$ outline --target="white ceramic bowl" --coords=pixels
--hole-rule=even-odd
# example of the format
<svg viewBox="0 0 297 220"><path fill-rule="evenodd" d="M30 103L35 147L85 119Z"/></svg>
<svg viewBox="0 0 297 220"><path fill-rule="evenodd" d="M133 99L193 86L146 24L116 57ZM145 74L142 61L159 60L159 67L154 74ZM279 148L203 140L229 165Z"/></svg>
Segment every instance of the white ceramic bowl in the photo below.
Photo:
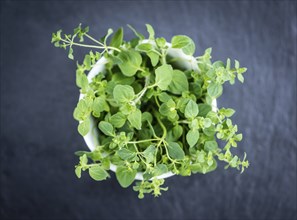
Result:
<svg viewBox="0 0 297 220"><path fill-rule="evenodd" d="M177 58L177 61L175 62L180 68L190 70L190 69L197 70L198 68L196 59L193 56L185 55L181 49L171 48L171 44L167 43L168 48L169 47L167 55L172 58ZM88 134L83 137L89 149L92 151L99 145L99 135L98 131L97 124L95 124L94 120L91 116L91 119L90 130ZM105 71L105 65L108 61L105 57L101 57L97 62L91 70L88 75L88 79L89 83L91 82L93 77L94 77L101 72ZM176 175L170 171L159 176L158 176L154 178L161 179L162 179L170 177L174 175ZM136 175L135 180L143 180L143 173L139 171ZM212 110L216 112L217 104L216 99L214 99L212 103ZM113 164L110 165L110 170L114 172L116 171L117 166ZM148 42L153 43L148 40L144 40L141 42L146 43ZM84 94L80 94L79 99L82 99L84 96Z"/></svg>

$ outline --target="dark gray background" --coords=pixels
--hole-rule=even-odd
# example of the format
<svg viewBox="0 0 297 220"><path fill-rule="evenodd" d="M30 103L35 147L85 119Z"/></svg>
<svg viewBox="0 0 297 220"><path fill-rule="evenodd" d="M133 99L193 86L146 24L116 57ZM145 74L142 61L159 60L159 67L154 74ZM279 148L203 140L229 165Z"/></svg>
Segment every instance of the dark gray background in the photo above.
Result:
<svg viewBox="0 0 297 220"><path fill-rule="evenodd" d="M0 203L1 219L243 219L296 219L296 37L297 33L296 20L296 2L292 1L266 2L262 1L185 1L108 1L80 3L76 1L51 1L46 2L30 1L1 1L1 8L1 199ZM213 47L213 58L224 60L228 57L239 60L243 66L249 67L245 83L224 87L224 95L218 100L219 106L231 107L237 110L234 120L245 137L237 152L241 155L246 150L251 166L245 173L240 175L236 170L224 170L222 163L217 170L207 175L194 175L190 177L173 177L165 181L170 190L157 199L150 196L138 201L137 194L130 189L122 189L117 182L114 175L107 181L98 183L91 180L85 175L79 180L75 177L73 168L77 161L73 151L87 148L76 130L77 124L71 116L79 94L75 84L75 62L68 60L65 51L53 47L50 43L51 33L61 28L69 32L81 22L90 26L92 35L100 38L110 26L115 29L128 23L145 33L145 23L151 23L155 28L157 36L164 36L169 40L175 34L188 34L197 44L196 55L200 55L208 47ZM134 35L126 28L126 40Z"/></svg>

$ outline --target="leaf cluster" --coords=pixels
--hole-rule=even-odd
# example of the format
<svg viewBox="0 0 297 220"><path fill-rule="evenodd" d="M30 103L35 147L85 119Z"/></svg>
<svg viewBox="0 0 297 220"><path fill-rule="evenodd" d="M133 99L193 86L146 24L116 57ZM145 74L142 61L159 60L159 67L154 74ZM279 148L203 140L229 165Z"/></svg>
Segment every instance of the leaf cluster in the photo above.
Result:
<svg viewBox="0 0 297 220"><path fill-rule="evenodd" d="M224 82L234 84L236 77L240 82L244 81L243 74L246 70L236 59L233 68L229 58L225 64L221 61L211 62L211 48L205 50L204 54L195 58L198 70L185 70L176 65L175 61L168 56L169 47L179 49L185 54L192 56L195 52L195 44L190 37L183 35L174 36L169 43L163 38L156 38L153 27L147 24L148 35L147 39L140 33L130 26L136 37L129 41L124 41L123 28L118 29L113 35L113 30L109 29L106 35L97 41L88 34L89 28L82 28L80 24L72 34L62 34L61 30L53 34L52 41L54 45L68 50L69 59L74 59L72 45L96 49L86 54L82 64L77 64L76 77L76 83L84 97L78 102L73 114L74 118L79 121L78 131L83 137L90 132L90 121L91 117L97 122L100 146L91 152L80 151L76 153L79 157L79 162L74 171L80 179L81 171L88 170L90 177L98 181L107 179L109 175L110 164L117 165L116 178L122 187L128 187L133 183L138 172L143 173L144 180L136 183L133 189L139 193L139 198L143 198L145 193L151 193L155 196L159 196L162 190L166 191L167 187L160 187L164 182L159 176L170 171L178 175L189 176L194 173L201 173L205 174L216 169L218 160L226 162L226 168L231 167L243 170L249 166L245 156L241 161L237 155L233 155L231 151L242 138L242 134L238 133L237 125L233 124L230 118L235 112L232 108L223 108L219 109L212 106L213 100L222 95ZM107 61L105 70L89 81L86 75L103 55ZM223 148L218 147L217 139L227 142ZM95 44L85 43L86 39Z"/></svg>

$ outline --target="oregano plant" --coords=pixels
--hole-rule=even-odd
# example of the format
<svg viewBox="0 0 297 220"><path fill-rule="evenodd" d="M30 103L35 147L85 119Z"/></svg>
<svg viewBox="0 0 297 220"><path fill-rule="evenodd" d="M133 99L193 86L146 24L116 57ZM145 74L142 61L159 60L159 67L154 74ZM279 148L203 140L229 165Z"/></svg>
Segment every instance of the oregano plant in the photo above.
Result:
<svg viewBox="0 0 297 220"><path fill-rule="evenodd" d="M244 80L243 74L247 69L241 66L236 59L233 66L229 58L225 63L221 61L211 62L211 48L206 49L202 55L195 57L194 68L190 69L185 69L178 66L175 59L168 56L169 47L180 50L186 55L193 57L195 50L195 45L192 39L184 35L173 36L169 43L164 37L156 37L153 27L147 23L148 38L128 25L137 37L125 42L123 28L118 29L114 34L112 29L108 30L104 37L96 39L89 34L89 28L79 25L72 34L63 34L61 29L52 35L52 42L55 46L67 50L69 59L74 59L73 50L74 46L79 46L91 49L85 56L82 63L77 63L76 78L76 84L80 89L80 93L84 95L78 102L73 114L74 118L79 121L78 131L83 137L90 132L91 120L94 120L98 128L99 145L92 151L82 151L76 152L80 160L75 167L75 173L80 179L82 171L88 171L90 177L97 181L105 180L110 177L108 172L112 163L116 168L116 177L120 185L125 188L132 185L138 172L143 173L143 181L136 181L133 189L139 193L139 198L143 198L146 193L151 193L155 196L159 196L168 187L163 187L164 179L159 179L160 175L171 172L177 175L186 176L197 173L205 174L216 169L218 160L226 163L225 168L232 167L242 171L249 166L245 153L242 160L230 151L236 147L238 142L242 140L242 134L238 133L237 125L232 122L231 117L235 112L232 108L218 108L213 104L213 100L219 98L223 92L223 85L226 81L234 85L236 77L242 84ZM104 70L89 80L87 74L96 64L102 58L106 59ZM225 141L225 146L219 147L217 140Z"/></svg>

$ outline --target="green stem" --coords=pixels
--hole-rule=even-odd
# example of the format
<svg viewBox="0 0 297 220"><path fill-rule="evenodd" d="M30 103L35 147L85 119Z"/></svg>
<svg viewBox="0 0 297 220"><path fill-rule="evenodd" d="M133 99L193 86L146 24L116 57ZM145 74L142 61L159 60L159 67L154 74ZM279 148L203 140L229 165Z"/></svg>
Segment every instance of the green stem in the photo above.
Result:
<svg viewBox="0 0 297 220"><path fill-rule="evenodd" d="M95 39L89 35L87 34L84 35L96 43L103 46L105 45L101 42Z"/></svg>
<svg viewBox="0 0 297 220"><path fill-rule="evenodd" d="M66 40L62 39L60 40L66 43L70 43L70 44L83 47L90 48L104 49L106 50L107 48L110 49L116 50L116 51L120 52L122 51L114 47L106 46L106 47L102 46L90 45L86 44L82 44L74 42L70 42Z"/></svg>
<svg viewBox="0 0 297 220"><path fill-rule="evenodd" d="M149 77L148 75L145 79L145 84L143 89L137 94L136 93L136 98L133 102L134 104L138 104L137 103L145 93L147 91L150 78Z"/></svg>
<svg viewBox="0 0 297 220"><path fill-rule="evenodd" d="M160 138L156 139L158 138L154 139L149 139L137 141L132 141L126 142L129 144L146 143L144 142L158 141L159 139Z"/></svg>

